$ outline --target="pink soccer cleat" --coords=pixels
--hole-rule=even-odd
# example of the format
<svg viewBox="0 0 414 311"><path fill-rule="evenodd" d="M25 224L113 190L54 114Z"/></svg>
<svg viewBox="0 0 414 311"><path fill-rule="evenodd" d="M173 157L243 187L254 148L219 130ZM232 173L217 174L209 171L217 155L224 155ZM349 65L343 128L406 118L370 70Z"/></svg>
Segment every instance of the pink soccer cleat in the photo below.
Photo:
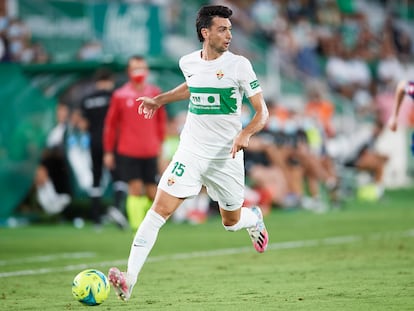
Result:
<svg viewBox="0 0 414 311"><path fill-rule="evenodd" d="M119 268L113 267L109 269L108 276L109 281L117 295L119 299L126 301L130 298L130 290L123 272L122 272L118 269Z"/></svg>
<svg viewBox="0 0 414 311"><path fill-rule="evenodd" d="M248 232L252 241L253 245L257 252L262 253L266 250L268 243L268 233L265 226L263 219L263 216L260 208L256 206L255 206L250 209L258 216L259 219L254 227L248 228L247 229Z"/></svg>

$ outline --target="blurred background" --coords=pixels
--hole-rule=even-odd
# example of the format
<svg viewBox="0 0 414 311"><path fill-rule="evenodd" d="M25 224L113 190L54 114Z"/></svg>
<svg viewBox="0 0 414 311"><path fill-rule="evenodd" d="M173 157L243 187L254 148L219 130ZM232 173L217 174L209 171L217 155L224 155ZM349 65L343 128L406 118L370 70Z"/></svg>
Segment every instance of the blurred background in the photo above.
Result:
<svg viewBox="0 0 414 311"><path fill-rule="evenodd" d="M63 218L72 220L83 214L82 210L88 208L88 185L84 186L79 175L79 157L74 163L69 160L70 149L78 140L86 153L89 145L80 139L83 133L81 123L73 112L79 107L81 99L91 88L93 72L104 65L115 73L117 86L127 81L125 66L129 55L140 54L146 57L151 68L150 81L165 91L184 81L178 66L179 57L200 47L195 30L195 15L200 6L206 4L224 4L232 9L233 37L230 50L250 59L259 78L271 114L268 125L246 151L247 203L264 205L267 212L280 208L303 208L318 212L340 207L351 197L373 202L386 196L387 189L413 187L414 162L411 153L414 144L411 135L414 124L414 106L411 102L403 104L399 129L396 133L388 131L385 125L393 104L395 87L399 80L414 79L414 0L366 0L257 0L224 1L156 0L138 1L0 0L0 225L13 226L50 217L40 207L36 190L36 174L39 163L47 147L49 134L59 121L58 108L61 104L69 109L65 120L76 135L64 142L64 154L69 164L69 182L71 201ZM171 135L178 135L187 103L167 105ZM251 111L247 102L241 119L250 117ZM197 216L190 221L202 222L206 215ZM111 187L106 187L108 201L111 197ZM106 185L111 183L109 176Z"/></svg>

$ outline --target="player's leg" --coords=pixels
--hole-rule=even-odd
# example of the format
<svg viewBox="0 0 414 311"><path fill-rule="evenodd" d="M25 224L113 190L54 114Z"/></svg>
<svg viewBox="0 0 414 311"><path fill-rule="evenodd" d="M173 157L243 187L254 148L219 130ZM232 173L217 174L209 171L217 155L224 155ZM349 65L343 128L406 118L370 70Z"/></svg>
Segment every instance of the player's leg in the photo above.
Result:
<svg viewBox="0 0 414 311"><path fill-rule="evenodd" d="M254 247L257 251L261 253L265 251L267 247L268 243L268 233L264 223L263 217L261 209L257 206L250 207L242 207L232 211L225 210L224 208L220 206L220 215L221 213L224 228L228 231L237 231L243 229L247 230L252 241Z"/></svg>
<svg viewBox="0 0 414 311"><path fill-rule="evenodd" d="M128 267L126 273L122 273L118 268L110 268L108 276L109 280L118 296L123 300L128 300L131 294L133 288L137 281L140 272L150 252L154 245L160 229L165 223L166 221L178 207L182 203L183 199L177 198L160 189L159 189L151 208L140 225L137 231L132 244L128 261Z"/></svg>
<svg viewBox="0 0 414 311"><path fill-rule="evenodd" d="M237 231L241 229L247 229L255 249L259 252L264 252L268 243L268 234L264 224L262 212L259 207L254 207L250 208L242 206L244 199L244 178L243 155L238 153L235 159L230 159L227 161L218 161L209 164L209 171L204 175L207 191L213 200L218 201L223 225L227 231Z"/></svg>
<svg viewBox="0 0 414 311"><path fill-rule="evenodd" d="M163 174L159 183L157 192L151 208L146 215L138 229L132 244L128 261L128 268L126 273L121 273L119 269L115 268L111 268L109 272L109 280L113 286L115 291L120 298L124 300L129 299L132 290L137 280L142 267L146 260L156 240L159 230L184 200L184 198L196 195L201 190L200 176L198 164L188 153L181 153L177 152L170 164Z"/></svg>

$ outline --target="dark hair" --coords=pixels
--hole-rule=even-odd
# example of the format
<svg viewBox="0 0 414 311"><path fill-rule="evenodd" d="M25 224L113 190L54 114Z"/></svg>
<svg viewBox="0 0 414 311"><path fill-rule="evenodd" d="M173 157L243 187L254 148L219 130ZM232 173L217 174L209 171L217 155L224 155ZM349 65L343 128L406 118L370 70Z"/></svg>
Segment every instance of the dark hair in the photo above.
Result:
<svg viewBox="0 0 414 311"><path fill-rule="evenodd" d="M145 57L141 55L133 55L129 57L128 60L127 64L129 68L129 65L132 60L141 61L146 61Z"/></svg>
<svg viewBox="0 0 414 311"><path fill-rule="evenodd" d="M207 6L202 6L198 12L196 22L196 28L199 41L203 43L204 39L201 33L201 29L204 28L209 28L212 24L212 20L214 17L229 18L232 16L232 10L229 8L225 6L217 5L211 5Z"/></svg>
<svg viewBox="0 0 414 311"><path fill-rule="evenodd" d="M93 78L96 81L104 81L113 80L113 73L110 68L105 67L101 67L95 71Z"/></svg>
<svg viewBox="0 0 414 311"><path fill-rule="evenodd" d="M129 57L128 62L132 60L139 60L137 61L145 60L145 57L142 55L133 55Z"/></svg>

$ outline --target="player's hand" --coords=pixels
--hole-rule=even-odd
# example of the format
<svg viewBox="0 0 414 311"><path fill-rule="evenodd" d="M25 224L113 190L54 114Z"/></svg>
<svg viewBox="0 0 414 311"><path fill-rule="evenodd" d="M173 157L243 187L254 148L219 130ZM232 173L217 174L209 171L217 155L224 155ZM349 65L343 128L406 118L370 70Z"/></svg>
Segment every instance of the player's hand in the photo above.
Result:
<svg viewBox="0 0 414 311"><path fill-rule="evenodd" d="M152 118L159 106L155 100L153 98L147 97L143 96L145 97L140 97L135 100L141 103L138 108L138 112L139 114L143 114L145 119L149 119Z"/></svg>
<svg viewBox="0 0 414 311"><path fill-rule="evenodd" d="M248 147L249 141L249 137L243 134L243 132L240 132L236 137L233 143L233 144L232 148L230 152L232 156L232 158L235 158L237 152L243 149Z"/></svg>
<svg viewBox="0 0 414 311"><path fill-rule="evenodd" d="M110 170L113 170L115 167L115 159L114 154L110 152L105 152L104 155L103 161L105 166L106 167Z"/></svg>
<svg viewBox="0 0 414 311"><path fill-rule="evenodd" d="M388 128L392 131L396 131L397 129L397 120L396 116L392 115L389 119L387 124Z"/></svg>

